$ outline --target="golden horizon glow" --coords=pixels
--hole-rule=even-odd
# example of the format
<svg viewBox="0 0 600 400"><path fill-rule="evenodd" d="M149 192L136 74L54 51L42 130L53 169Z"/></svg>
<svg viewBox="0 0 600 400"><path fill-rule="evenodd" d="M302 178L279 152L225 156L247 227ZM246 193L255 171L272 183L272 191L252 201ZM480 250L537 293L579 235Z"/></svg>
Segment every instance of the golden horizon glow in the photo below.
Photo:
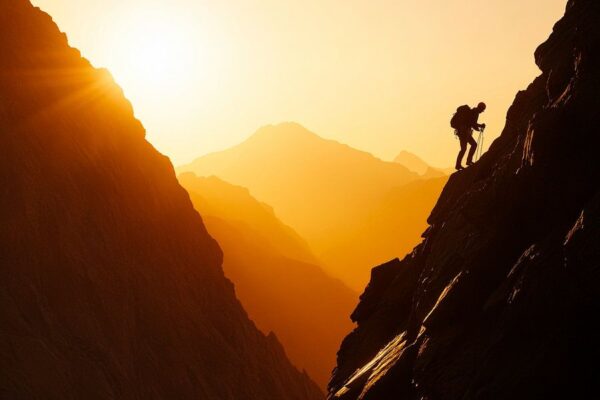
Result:
<svg viewBox="0 0 600 400"><path fill-rule="evenodd" d="M345 0L229 0L217 2L199 0L31 0L50 14L69 38L70 43L96 66L108 68L133 104L136 114L148 131L148 139L179 166L199 156L236 145L264 125L294 120L320 135L369 152L382 159L391 160L403 149L413 152L432 165L445 168L453 164L458 147L449 127L449 118L458 105L486 101L488 109L481 119L488 124L486 143L490 144L503 128L506 112L517 91L525 88L539 72L533 61L533 50L549 36L553 24L562 16L567 0L491 0L483 3L470 0L437 0L419 3L406 0L349 1Z"/></svg>

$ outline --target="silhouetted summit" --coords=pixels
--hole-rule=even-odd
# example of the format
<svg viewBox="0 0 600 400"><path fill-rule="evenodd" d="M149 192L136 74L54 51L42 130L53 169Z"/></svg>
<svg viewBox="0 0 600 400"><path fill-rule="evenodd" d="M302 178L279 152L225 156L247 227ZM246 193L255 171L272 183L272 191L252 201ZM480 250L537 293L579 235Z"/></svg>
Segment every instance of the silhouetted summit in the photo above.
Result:
<svg viewBox="0 0 600 400"><path fill-rule="evenodd" d="M190 164L180 167L179 171L191 171L200 176L217 176L228 182L248 188L257 199L271 205L280 219L295 229L309 244L317 256L332 275L338 277L353 288L362 288L369 276L364 264L358 264L353 254L339 253L335 251L363 222L372 209L390 190L418 179L418 175L397 163L383 161L370 154L332 140L324 139L295 123L282 123L261 128L244 142L227 150L201 157ZM419 235L408 245L413 246Z"/></svg>
<svg viewBox="0 0 600 400"><path fill-rule="evenodd" d="M417 178L416 174L412 173L400 164L383 162L370 154L331 140L323 139L294 122L263 127L241 144L224 151L203 156L188 165L180 167L180 171L191 171L200 176L215 175L229 182L246 187L260 200L272 205L283 221L291 225L310 242L313 237L326 235L333 226L337 226L359 207L389 189L406 183Z"/></svg>
<svg viewBox="0 0 600 400"><path fill-rule="evenodd" d="M600 146L600 1L569 0L565 16L555 26L551 37L535 51L535 60L543 73L524 91L519 93L507 114L506 128L479 162L465 171L452 175L431 215L423 242L402 261L394 260L373 270L371 281L352 317L359 327L346 338L338 354L338 366L330 385L332 399L449 399L568 399L597 397L600 390L599 368L600 344L595 330L600 312L600 274L600 169L598 153Z"/></svg>
<svg viewBox="0 0 600 400"><path fill-rule="evenodd" d="M221 268L222 252L208 234L186 191L178 184L171 163L144 140L144 127L134 118L132 108L107 73L93 69L67 41L50 18L25 0L0 1L0 149L0 336L0 397L4 399L270 399L322 399L322 394L309 377L292 366L274 335L264 336L246 316Z"/></svg>

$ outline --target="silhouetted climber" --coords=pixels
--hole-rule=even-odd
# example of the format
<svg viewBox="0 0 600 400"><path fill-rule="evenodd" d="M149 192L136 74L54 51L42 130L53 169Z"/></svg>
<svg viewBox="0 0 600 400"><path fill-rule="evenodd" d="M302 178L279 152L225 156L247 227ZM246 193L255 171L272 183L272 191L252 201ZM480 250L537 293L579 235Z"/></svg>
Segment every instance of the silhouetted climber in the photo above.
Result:
<svg viewBox="0 0 600 400"><path fill-rule="evenodd" d="M479 124L478 121L479 114L486 110L486 103L480 102L477 107L472 109L467 105L459 106L451 121L451 127L455 129L455 132L460 141L460 150L456 162L455 168L459 170L463 169L462 160L468 144L471 146L467 157L466 165L468 166L473 164L473 157L477 148L477 143L473 137L473 130L482 131L487 126L484 124Z"/></svg>

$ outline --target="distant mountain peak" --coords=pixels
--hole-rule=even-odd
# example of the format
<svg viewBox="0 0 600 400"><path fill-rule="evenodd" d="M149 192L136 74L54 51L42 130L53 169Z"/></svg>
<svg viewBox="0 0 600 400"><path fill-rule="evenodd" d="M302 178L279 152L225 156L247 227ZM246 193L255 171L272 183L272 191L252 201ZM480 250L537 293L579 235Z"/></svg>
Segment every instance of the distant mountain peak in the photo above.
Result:
<svg viewBox="0 0 600 400"><path fill-rule="evenodd" d="M406 156L413 157L419 160L424 162L421 158L414 153L407 150L401 150L398 154L396 158L403 157L401 156Z"/></svg>
<svg viewBox="0 0 600 400"><path fill-rule="evenodd" d="M411 171L421 175L425 174L430 167L431 166L422 159L422 158L411 152L403 150L394 158L394 162L398 163L406 167Z"/></svg>
<svg viewBox="0 0 600 400"><path fill-rule="evenodd" d="M318 257L341 248L340 244L346 240L346 235L368 214L370 207L376 204L391 190L424 177L408 170L401 164L382 160L369 153L332 140L322 138L299 124L290 122L264 126L244 142L226 150L201 157L189 164L178 168L178 172L193 171L199 176L215 175L227 182L248 188L255 198L272 206L276 214L285 224L290 226L306 239ZM351 267L333 272L347 284L358 288L363 286L368 273L353 272ZM354 270L361 271L362 266L370 264L355 261ZM325 263L328 269L330 263Z"/></svg>
<svg viewBox="0 0 600 400"><path fill-rule="evenodd" d="M283 121L283 122L265 125L258 129L257 133L262 131L277 130L281 130L285 129L290 130L294 130L299 132L310 133L316 135L307 128L301 124L297 122L293 121Z"/></svg>
<svg viewBox="0 0 600 400"><path fill-rule="evenodd" d="M303 138L324 139L319 136L302 125L296 122L288 121L280 123L264 125L257 130L249 139L258 138L271 138L279 136L283 136L287 137L292 136L299 138Z"/></svg>
<svg viewBox="0 0 600 400"><path fill-rule="evenodd" d="M422 176L424 178L434 178L449 175L454 171L453 169L432 167L419 156L409 151L403 150L395 157L393 161L405 167L412 172Z"/></svg>

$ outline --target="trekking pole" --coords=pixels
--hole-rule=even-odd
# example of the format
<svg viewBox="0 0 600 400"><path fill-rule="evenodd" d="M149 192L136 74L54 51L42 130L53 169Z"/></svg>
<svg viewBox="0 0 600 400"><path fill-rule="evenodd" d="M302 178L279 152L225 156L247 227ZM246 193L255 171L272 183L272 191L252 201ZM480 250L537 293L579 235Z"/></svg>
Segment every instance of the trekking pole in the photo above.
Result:
<svg viewBox="0 0 600 400"><path fill-rule="evenodd" d="M480 154L479 158L481 158L482 154L483 154L483 150L485 138L484 132L485 128L484 127L481 133L482 133L481 141Z"/></svg>
<svg viewBox="0 0 600 400"><path fill-rule="evenodd" d="M484 136L484 132L485 128L482 128L479 132L479 134L477 144L476 161L478 161L481 157L483 152Z"/></svg>

